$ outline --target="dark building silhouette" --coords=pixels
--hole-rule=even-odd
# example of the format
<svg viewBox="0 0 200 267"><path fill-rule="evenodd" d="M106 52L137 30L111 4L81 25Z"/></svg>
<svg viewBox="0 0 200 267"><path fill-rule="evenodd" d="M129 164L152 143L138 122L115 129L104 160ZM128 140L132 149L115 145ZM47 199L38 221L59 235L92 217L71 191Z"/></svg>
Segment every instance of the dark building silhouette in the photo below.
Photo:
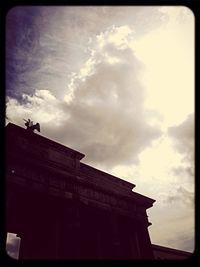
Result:
<svg viewBox="0 0 200 267"><path fill-rule="evenodd" d="M174 249L171 248L158 245L152 244L153 252L154 254L154 258L158 260L182 260L189 259L192 255L192 253L180 250Z"/></svg>
<svg viewBox="0 0 200 267"><path fill-rule="evenodd" d="M146 210L152 206L155 200L132 191L134 184L125 181L80 162L84 155L81 153L13 124L9 123L6 128L6 232L17 233L21 240L19 259L153 259L154 256L148 230L149 223Z"/></svg>

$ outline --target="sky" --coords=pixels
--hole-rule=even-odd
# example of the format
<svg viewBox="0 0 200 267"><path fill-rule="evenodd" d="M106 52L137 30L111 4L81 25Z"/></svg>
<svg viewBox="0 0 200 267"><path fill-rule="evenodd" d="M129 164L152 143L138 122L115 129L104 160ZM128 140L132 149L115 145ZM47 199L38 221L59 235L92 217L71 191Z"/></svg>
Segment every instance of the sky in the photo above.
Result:
<svg viewBox="0 0 200 267"><path fill-rule="evenodd" d="M19 254L21 238L17 236L17 234L12 233L8 233L7 238L6 246L6 250L9 256L15 259L18 259L19 258Z"/></svg>
<svg viewBox="0 0 200 267"><path fill-rule="evenodd" d="M6 16L6 123L11 122L24 127L23 117L40 123L42 135L71 148L79 151L85 155L83 162L135 184L134 190L156 200L153 207L147 211L149 220L152 224L149 228L152 243L192 252L194 248L194 22L195 18L191 10L184 6L41 6L26 6L12 8Z"/></svg>

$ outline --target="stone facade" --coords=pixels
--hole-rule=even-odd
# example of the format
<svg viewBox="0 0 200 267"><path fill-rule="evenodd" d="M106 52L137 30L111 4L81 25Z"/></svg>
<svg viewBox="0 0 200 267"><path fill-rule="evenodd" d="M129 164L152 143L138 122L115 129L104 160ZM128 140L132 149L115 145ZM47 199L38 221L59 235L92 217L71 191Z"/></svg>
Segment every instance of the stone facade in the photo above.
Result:
<svg viewBox="0 0 200 267"><path fill-rule="evenodd" d="M132 191L134 185L81 162L84 154L64 146L37 134L33 133L13 124L9 123L6 128L6 222L7 232L17 233L21 238L20 259L153 259L154 257L148 230L149 223L146 210L153 206L154 200Z"/></svg>

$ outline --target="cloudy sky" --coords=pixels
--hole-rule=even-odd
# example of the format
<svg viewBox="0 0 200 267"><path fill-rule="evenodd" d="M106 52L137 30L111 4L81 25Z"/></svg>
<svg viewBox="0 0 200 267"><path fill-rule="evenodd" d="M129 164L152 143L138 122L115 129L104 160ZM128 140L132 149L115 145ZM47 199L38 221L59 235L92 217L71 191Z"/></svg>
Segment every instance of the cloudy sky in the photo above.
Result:
<svg viewBox="0 0 200 267"><path fill-rule="evenodd" d="M136 184L134 190L156 200L154 207L148 210L149 220L153 223L149 228L152 243L189 251L194 250L194 17L192 11L183 6L166 7L162 6L95 6L33 7L29 6L12 8L6 16L6 87L7 123L10 121L24 127L22 118L30 118L41 125L41 135L86 154L83 162Z"/></svg>

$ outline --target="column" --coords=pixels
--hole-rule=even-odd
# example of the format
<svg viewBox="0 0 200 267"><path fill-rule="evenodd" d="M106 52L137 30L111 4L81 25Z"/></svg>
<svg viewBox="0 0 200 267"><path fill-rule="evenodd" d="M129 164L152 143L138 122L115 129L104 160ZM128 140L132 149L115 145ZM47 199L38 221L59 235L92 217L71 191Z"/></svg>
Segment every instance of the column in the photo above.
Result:
<svg viewBox="0 0 200 267"><path fill-rule="evenodd" d="M77 202L72 200L68 200L63 203L63 208L59 215L59 225L57 241L58 243L57 252L58 250L58 255L57 257L61 259L79 259L80 257L80 221L79 206Z"/></svg>
<svg viewBox="0 0 200 267"><path fill-rule="evenodd" d="M144 223L140 222L140 224L138 221L137 226L137 236L139 245L140 255L141 259L154 259L152 247L148 230L147 225L144 221Z"/></svg>
<svg viewBox="0 0 200 267"><path fill-rule="evenodd" d="M112 212L110 214L110 223L111 229L110 229L112 234L113 242L112 255L113 259L119 259L121 255L120 244L119 227L118 222L118 218L117 214L116 214Z"/></svg>

